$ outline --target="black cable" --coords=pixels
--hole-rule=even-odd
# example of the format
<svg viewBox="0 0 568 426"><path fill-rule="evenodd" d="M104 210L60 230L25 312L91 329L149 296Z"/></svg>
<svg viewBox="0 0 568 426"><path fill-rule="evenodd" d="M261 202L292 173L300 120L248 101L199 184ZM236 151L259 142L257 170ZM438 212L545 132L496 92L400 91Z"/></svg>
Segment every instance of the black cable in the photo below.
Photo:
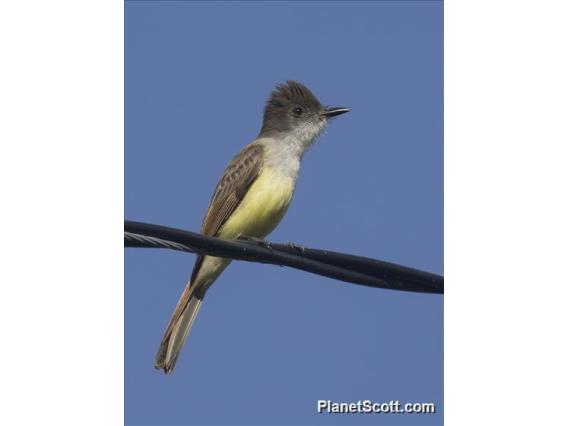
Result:
<svg viewBox="0 0 568 426"><path fill-rule="evenodd" d="M239 260L272 264L291 267L313 273L344 281L373 287L404 291L443 294L444 289L442 276L375 259L323 250L304 248L300 246L242 240L224 240L192 232L156 225L125 220L125 247L152 248L163 248L211 255Z"/></svg>

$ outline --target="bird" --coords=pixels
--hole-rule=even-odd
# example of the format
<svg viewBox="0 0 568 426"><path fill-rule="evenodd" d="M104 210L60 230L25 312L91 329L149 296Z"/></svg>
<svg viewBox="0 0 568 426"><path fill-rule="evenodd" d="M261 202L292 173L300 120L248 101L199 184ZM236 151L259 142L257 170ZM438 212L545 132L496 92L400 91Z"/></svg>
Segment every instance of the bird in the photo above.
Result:
<svg viewBox="0 0 568 426"><path fill-rule="evenodd" d="M286 213L294 192L303 154L311 146L326 127L330 119L350 111L349 107L325 107L306 86L296 81L289 80L273 88L265 105L261 130L256 138L242 149L228 164L214 191L201 226L201 234L230 240L240 238L263 239L273 231ZM163 335L155 360L155 368L167 374L172 372L202 304L207 291L232 260L206 255L198 254L191 276L184 289Z"/></svg>

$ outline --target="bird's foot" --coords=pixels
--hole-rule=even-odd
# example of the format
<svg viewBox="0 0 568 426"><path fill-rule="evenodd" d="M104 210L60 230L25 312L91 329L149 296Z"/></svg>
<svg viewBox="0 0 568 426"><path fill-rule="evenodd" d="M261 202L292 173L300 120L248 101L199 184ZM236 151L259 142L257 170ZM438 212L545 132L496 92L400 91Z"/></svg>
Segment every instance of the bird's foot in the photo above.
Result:
<svg viewBox="0 0 568 426"><path fill-rule="evenodd" d="M287 244L292 248L295 249L301 253L302 254L304 254L306 250L306 248L305 247L301 245L296 243L291 242Z"/></svg>
<svg viewBox="0 0 568 426"><path fill-rule="evenodd" d="M264 248L269 249L272 253L273 249L271 245L270 242L267 241L259 238L247 236L240 236L239 239L250 242L255 243L260 246Z"/></svg>

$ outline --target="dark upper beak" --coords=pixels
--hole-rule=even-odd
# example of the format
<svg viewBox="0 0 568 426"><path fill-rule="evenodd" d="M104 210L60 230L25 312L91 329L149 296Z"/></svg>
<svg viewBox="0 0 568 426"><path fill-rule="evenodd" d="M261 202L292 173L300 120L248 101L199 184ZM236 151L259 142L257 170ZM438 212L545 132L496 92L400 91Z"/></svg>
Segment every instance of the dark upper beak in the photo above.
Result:
<svg viewBox="0 0 568 426"><path fill-rule="evenodd" d="M346 107L328 107L324 110L323 115L328 118L329 118L341 115L350 111L350 109Z"/></svg>

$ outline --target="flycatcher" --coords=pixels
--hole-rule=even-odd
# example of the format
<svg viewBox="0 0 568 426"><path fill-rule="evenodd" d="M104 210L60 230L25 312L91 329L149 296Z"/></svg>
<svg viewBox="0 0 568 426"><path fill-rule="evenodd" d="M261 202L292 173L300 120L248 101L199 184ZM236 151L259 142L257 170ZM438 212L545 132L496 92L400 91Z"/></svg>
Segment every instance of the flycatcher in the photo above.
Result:
<svg viewBox="0 0 568 426"><path fill-rule="evenodd" d="M257 138L241 150L228 165L217 185L204 218L200 233L224 239L235 239L241 237L264 238L275 228L285 214L293 194L303 154L327 125L329 119L349 111L346 107L324 107L306 86L289 80L286 84L278 85L270 95L265 107L262 128ZM180 298L162 339L156 358L155 367L163 370L166 374L172 371L208 289L228 265L231 260L205 255L198 255L190 278Z"/></svg>

